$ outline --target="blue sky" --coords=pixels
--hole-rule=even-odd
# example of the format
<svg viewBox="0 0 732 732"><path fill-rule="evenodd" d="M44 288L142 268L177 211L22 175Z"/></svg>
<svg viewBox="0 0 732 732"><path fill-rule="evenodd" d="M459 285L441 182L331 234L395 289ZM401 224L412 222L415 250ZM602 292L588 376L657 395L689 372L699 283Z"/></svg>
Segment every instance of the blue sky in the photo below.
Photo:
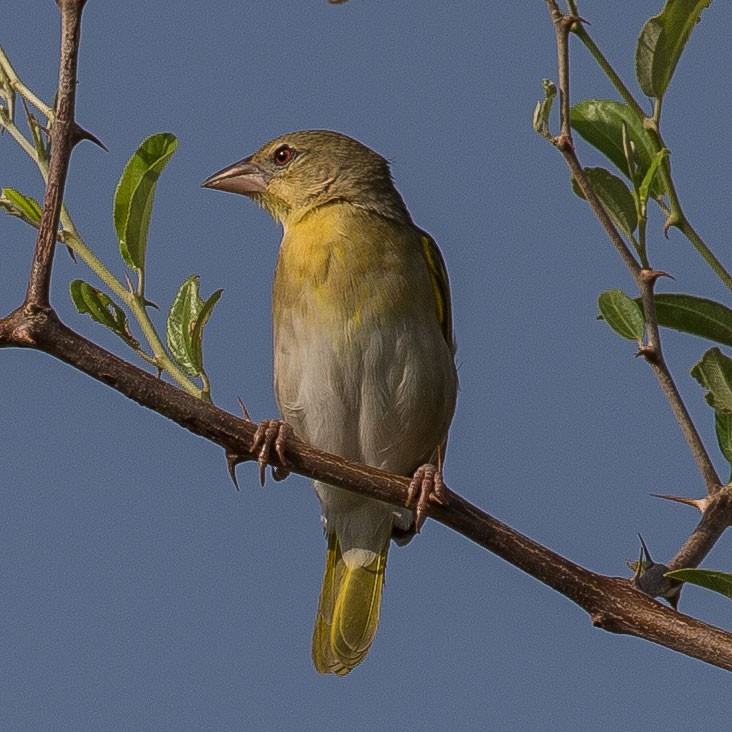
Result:
<svg viewBox="0 0 732 732"><path fill-rule="evenodd" d="M279 134L295 129L330 128L355 136L387 157L415 221L437 238L452 282L461 389L445 470L451 488L538 541L599 572L627 576L626 560L636 557L639 530L659 561L673 553L697 521L691 510L651 499L650 492L700 496L704 487L653 377L632 349L596 320L598 292L633 284L587 209L569 188L566 168L558 153L532 131L530 117L544 77L556 78L553 32L543 2L413 6L373 0L242 3L106 3L90 0L85 13L78 91L78 120L107 144L108 154L87 143L74 150L66 200L87 243L121 277L110 209L117 177L140 140L157 131L174 131L181 143L159 186L149 244L148 294L165 309L183 278L196 271L204 294L225 288L206 334L206 358L216 404L235 412L239 395L256 419L276 415L271 384L270 287L280 233L265 213L241 198L200 189L201 180ZM367 660L345 679L319 677L310 666L309 645L324 556L317 501L302 477L259 488L253 465L239 466L240 494L230 485L221 451L70 368L38 353L6 349L1 355L3 454L0 464L0 730L377 730L624 730L722 728L729 721L728 674L643 641L603 633L568 601L437 523L428 522L420 538L390 555L379 635ZM666 97L663 128L686 213L721 259L730 267L729 142L732 6L717 2L703 15ZM56 77L58 21L53 3L29 0L4 9L0 41L26 83L50 100ZM579 5L594 35L623 76L632 80L634 40L644 19L660 10L660 1L614 4L587 0ZM651 233L652 263L677 277L659 288L730 300L677 232L664 239L655 213ZM0 313L8 313L22 298L34 236L21 222L0 216ZM715 451L711 413L688 372L708 344L669 332L664 338L671 367L723 475L727 470ZM74 312L66 292L70 279L93 276L60 251L55 264L53 302L65 323L126 356L111 335ZM40 179L6 135L0 138L0 184L41 197ZM613 95L577 42L573 43L573 98ZM727 628L731 606L723 599L689 588L680 609ZM728 542L723 538L706 565L729 570ZM591 151L579 148L584 164L599 163Z"/></svg>

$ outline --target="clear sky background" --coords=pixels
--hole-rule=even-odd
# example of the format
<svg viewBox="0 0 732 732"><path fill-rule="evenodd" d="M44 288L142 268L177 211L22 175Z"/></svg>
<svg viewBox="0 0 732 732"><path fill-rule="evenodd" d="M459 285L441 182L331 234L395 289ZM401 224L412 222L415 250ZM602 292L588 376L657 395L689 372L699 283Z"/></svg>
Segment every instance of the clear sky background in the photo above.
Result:
<svg viewBox="0 0 732 732"><path fill-rule="evenodd" d="M671 556L698 520L694 510L653 499L650 492L699 496L704 487L656 382L633 348L596 319L599 291L633 284L587 207L572 193L560 154L532 131L531 116L544 77L557 78L554 36L544 3L397 3L380 0L187 3L89 2L84 17L78 93L78 120L107 144L109 153L84 143L74 152L66 199L81 233L102 259L122 276L110 211L116 179L139 141L157 131L174 131L181 143L159 186L149 245L148 294L165 309L185 276L200 273L203 294L225 288L207 331L205 352L216 404L235 412L239 394L255 419L276 416L271 384L270 286L280 234L267 215L242 198L199 188L201 180L283 132L326 127L354 136L388 157L415 222L433 234L444 252L452 283L461 390L445 471L451 488L526 534L595 571L627 577L641 531L658 561ZM428 521L420 538L390 555L380 630L368 659L346 678L321 677L311 668L310 639L325 553L316 500L305 478L259 487L253 465L239 466L240 493L230 485L221 450L42 353L3 350L0 395L0 731L60 730L506 730L649 730L726 729L730 718L729 674L643 641L594 630L585 614L562 597L442 526ZM663 128L682 201L693 224L730 267L731 4L718 1L703 15L666 97ZM50 100L57 75L58 13L50 0L28 0L3 7L0 40L26 83ZM660 0L617 4L587 0L580 5L595 38L631 83L635 40L644 19L660 10ZM678 232L664 240L656 212L651 223L651 262L676 276L658 287L730 300ZM21 222L0 215L0 313L8 313L22 298L34 236ZM671 367L724 476L702 390L687 374L708 344L670 332L665 341ZM67 324L127 357L115 338L73 310L66 289L71 278L94 276L58 251L52 301ZM40 178L7 135L0 138L0 184L41 197ZM725 628L732 624L730 602L692 587L683 593L681 609ZM614 96L577 41L572 43L574 97ZM728 539L721 540L706 566L730 570ZM584 164L597 164L597 157L581 147Z"/></svg>

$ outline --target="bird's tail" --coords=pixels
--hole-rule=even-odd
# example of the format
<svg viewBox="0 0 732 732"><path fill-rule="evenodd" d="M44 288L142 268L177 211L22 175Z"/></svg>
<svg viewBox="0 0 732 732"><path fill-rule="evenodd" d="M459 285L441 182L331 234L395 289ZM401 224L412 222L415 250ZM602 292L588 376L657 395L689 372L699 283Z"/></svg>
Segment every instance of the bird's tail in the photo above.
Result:
<svg viewBox="0 0 732 732"><path fill-rule="evenodd" d="M312 643L312 657L317 672L345 675L364 659L374 639L378 625L386 562L389 545L388 535L381 550L370 563L358 566L344 560L336 533L329 533L325 569Z"/></svg>

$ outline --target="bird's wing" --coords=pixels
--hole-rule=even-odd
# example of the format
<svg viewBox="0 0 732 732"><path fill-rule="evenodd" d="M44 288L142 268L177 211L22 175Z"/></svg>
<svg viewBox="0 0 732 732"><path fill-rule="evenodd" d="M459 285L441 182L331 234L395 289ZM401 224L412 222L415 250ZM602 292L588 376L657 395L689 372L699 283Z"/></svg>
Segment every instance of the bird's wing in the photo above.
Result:
<svg viewBox="0 0 732 732"><path fill-rule="evenodd" d="M453 353L455 349L453 330L451 300L448 276L443 257L437 245L430 235L421 230L420 237L421 248L431 281L438 320L444 338Z"/></svg>

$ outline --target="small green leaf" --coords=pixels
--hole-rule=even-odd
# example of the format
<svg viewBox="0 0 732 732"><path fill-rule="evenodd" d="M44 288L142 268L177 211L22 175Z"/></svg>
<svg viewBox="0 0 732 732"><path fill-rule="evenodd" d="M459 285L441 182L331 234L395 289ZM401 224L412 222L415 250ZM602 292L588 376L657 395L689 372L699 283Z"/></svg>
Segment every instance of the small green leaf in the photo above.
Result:
<svg viewBox="0 0 732 732"><path fill-rule="evenodd" d="M144 140L128 162L117 185L114 201L114 222L123 259L130 268L140 272L144 271L149 224L157 183L162 171L177 147L177 139L172 133L159 133Z"/></svg>
<svg viewBox="0 0 732 732"><path fill-rule="evenodd" d="M628 106L614 100L588 99L580 102L571 108L570 119L573 128L587 141L610 159L624 175L631 178L623 145L623 123L626 127L628 139L633 142L640 167L639 172L643 177L650 167L656 153L653 142L648 132L644 129L642 121ZM651 188L654 198L665 194L661 180L655 179Z"/></svg>
<svg viewBox="0 0 732 732"><path fill-rule="evenodd" d="M643 314L638 304L621 290L617 289L601 293L598 299L599 308L603 318L616 333L622 337L640 343L643 339L645 323Z"/></svg>
<svg viewBox="0 0 732 732"><path fill-rule="evenodd" d="M679 59L694 27L700 19L702 11L710 5L712 0L667 0L661 13L649 19L642 28L636 47L636 74L642 90L649 97L661 98L665 93L672 77Z"/></svg>
<svg viewBox="0 0 732 732"><path fill-rule="evenodd" d="M654 296L657 318L659 325L693 335L711 340L718 343L732 347L732 310L724 305L708 299L691 295L672 293L659 293ZM640 304L640 298L635 301Z"/></svg>
<svg viewBox="0 0 732 732"><path fill-rule="evenodd" d="M621 143L626 166L628 173L628 177L633 184L636 189L640 181L639 175L640 163L636 144L629 136L628 127L624 120L621 124Z"/></svg>
<svg viewBox="0 0 732 732"><path fill-rule="evenodd" d="M78 312L89 314L92 319L110 329L134 349L139 349L140 343L131 335L127 318L121 308L106 294L82 280L77 279L70 282L70 296Z"/></svg>
<svg viewBox="0 0 732 732"><path fill-rule="evenodd" d="M166 330L168 347L172 356L181 368L190 376L200 376L204 373L202 349L202 339L203 329L210 316L212 310L222 293L222 290L217 290L204 302L199 296L199 275L193 275L184 281L174 299L167 319Z"/></svg>
<svg viewBox="0 0 732 732"><path fill-rule="evenodd" d="M4 97L5 101L5 110L0 104L0 120L2 120L3 115L7 114L7 121L14 122L15 116L15 103L16 93L11 81L1 64L0 67L0 89L2 93L0 95Z"/></svg>
<svg viewBox="0 0 732 732"><path fill-rule="evenodd" d="M41 214L41 207L34 199L21 193L14 189L10 188L3 188L0 197L0 208L4 209L11 215L18 217L37 228L40 222Z"/></svg>
<svg viewBox="0 0 732 732"><path fill-rule="evenodd" d="M542 86L544 93L544 99L537 102L534 112L533 119L533 126L535 131L547 139L551 137L549 129L549 120L552 108L557 92L556 85L550 79L542 79Z"/></svg>
<svg viewBox="0 0 732 732"><path fill-rule="evenodd" d="M658 169L663 160L669 155L669 151L665 148L658 151L654 156L649 167L645 172L644 176L638 191L639 197L644 206L648 200L651 189Z"/></svg>
<svg viewBox="0 0 732 732"><path fill-rule="evenodd" d="M708 403L714 408L726 414L732 414L732 359L723 354L718 348L712 348L703 355L701 359L691 370L691 374L702 386L708 390L705 396Z"/></svg>
<svg viewBox="0 0 732 732"><path fill-rule="evenodd" d="M732 415L723 413L719 410L715 410L715 429L720 449L727 462L732 465Z"/></svg>
<svg viewBox="0 0 732 732"><path fill-rule="evenodd" d="M214 292L202 305L196 319L192 334L191 345L193 350L194 362L197 366L199 373L203 373L203 357L202 348L203 330L212 312L214 307L224 291L220 289Z"/></svg>
<svg viewBox="0 0 732 732"><path fill-rule="evenodd" d="M697 585L716 592L732 599L732 574L714 570L698 569L689 568L676 570L665 573L666 577Z"/></svg>
<svg viewBox="0 0 732 732"><path fill-rule="evenodd" d="M597 195L600 199L608 214L618 228L628 235L632 235L637 226L637 213L634 199L624 182L618 177L603 168L597 167L595 168L585 168L585 172ZM584 196L573 178L572 183L574 192L583 198Z"/></svg>
<svg viewBox="0 0 732 732"><path fill-rule="evenodd" d="M31 111L23 97L21 97L22 104L35 149L39 160L46 162L50 159L50 137L48 131L41 124Z"/></svg>

